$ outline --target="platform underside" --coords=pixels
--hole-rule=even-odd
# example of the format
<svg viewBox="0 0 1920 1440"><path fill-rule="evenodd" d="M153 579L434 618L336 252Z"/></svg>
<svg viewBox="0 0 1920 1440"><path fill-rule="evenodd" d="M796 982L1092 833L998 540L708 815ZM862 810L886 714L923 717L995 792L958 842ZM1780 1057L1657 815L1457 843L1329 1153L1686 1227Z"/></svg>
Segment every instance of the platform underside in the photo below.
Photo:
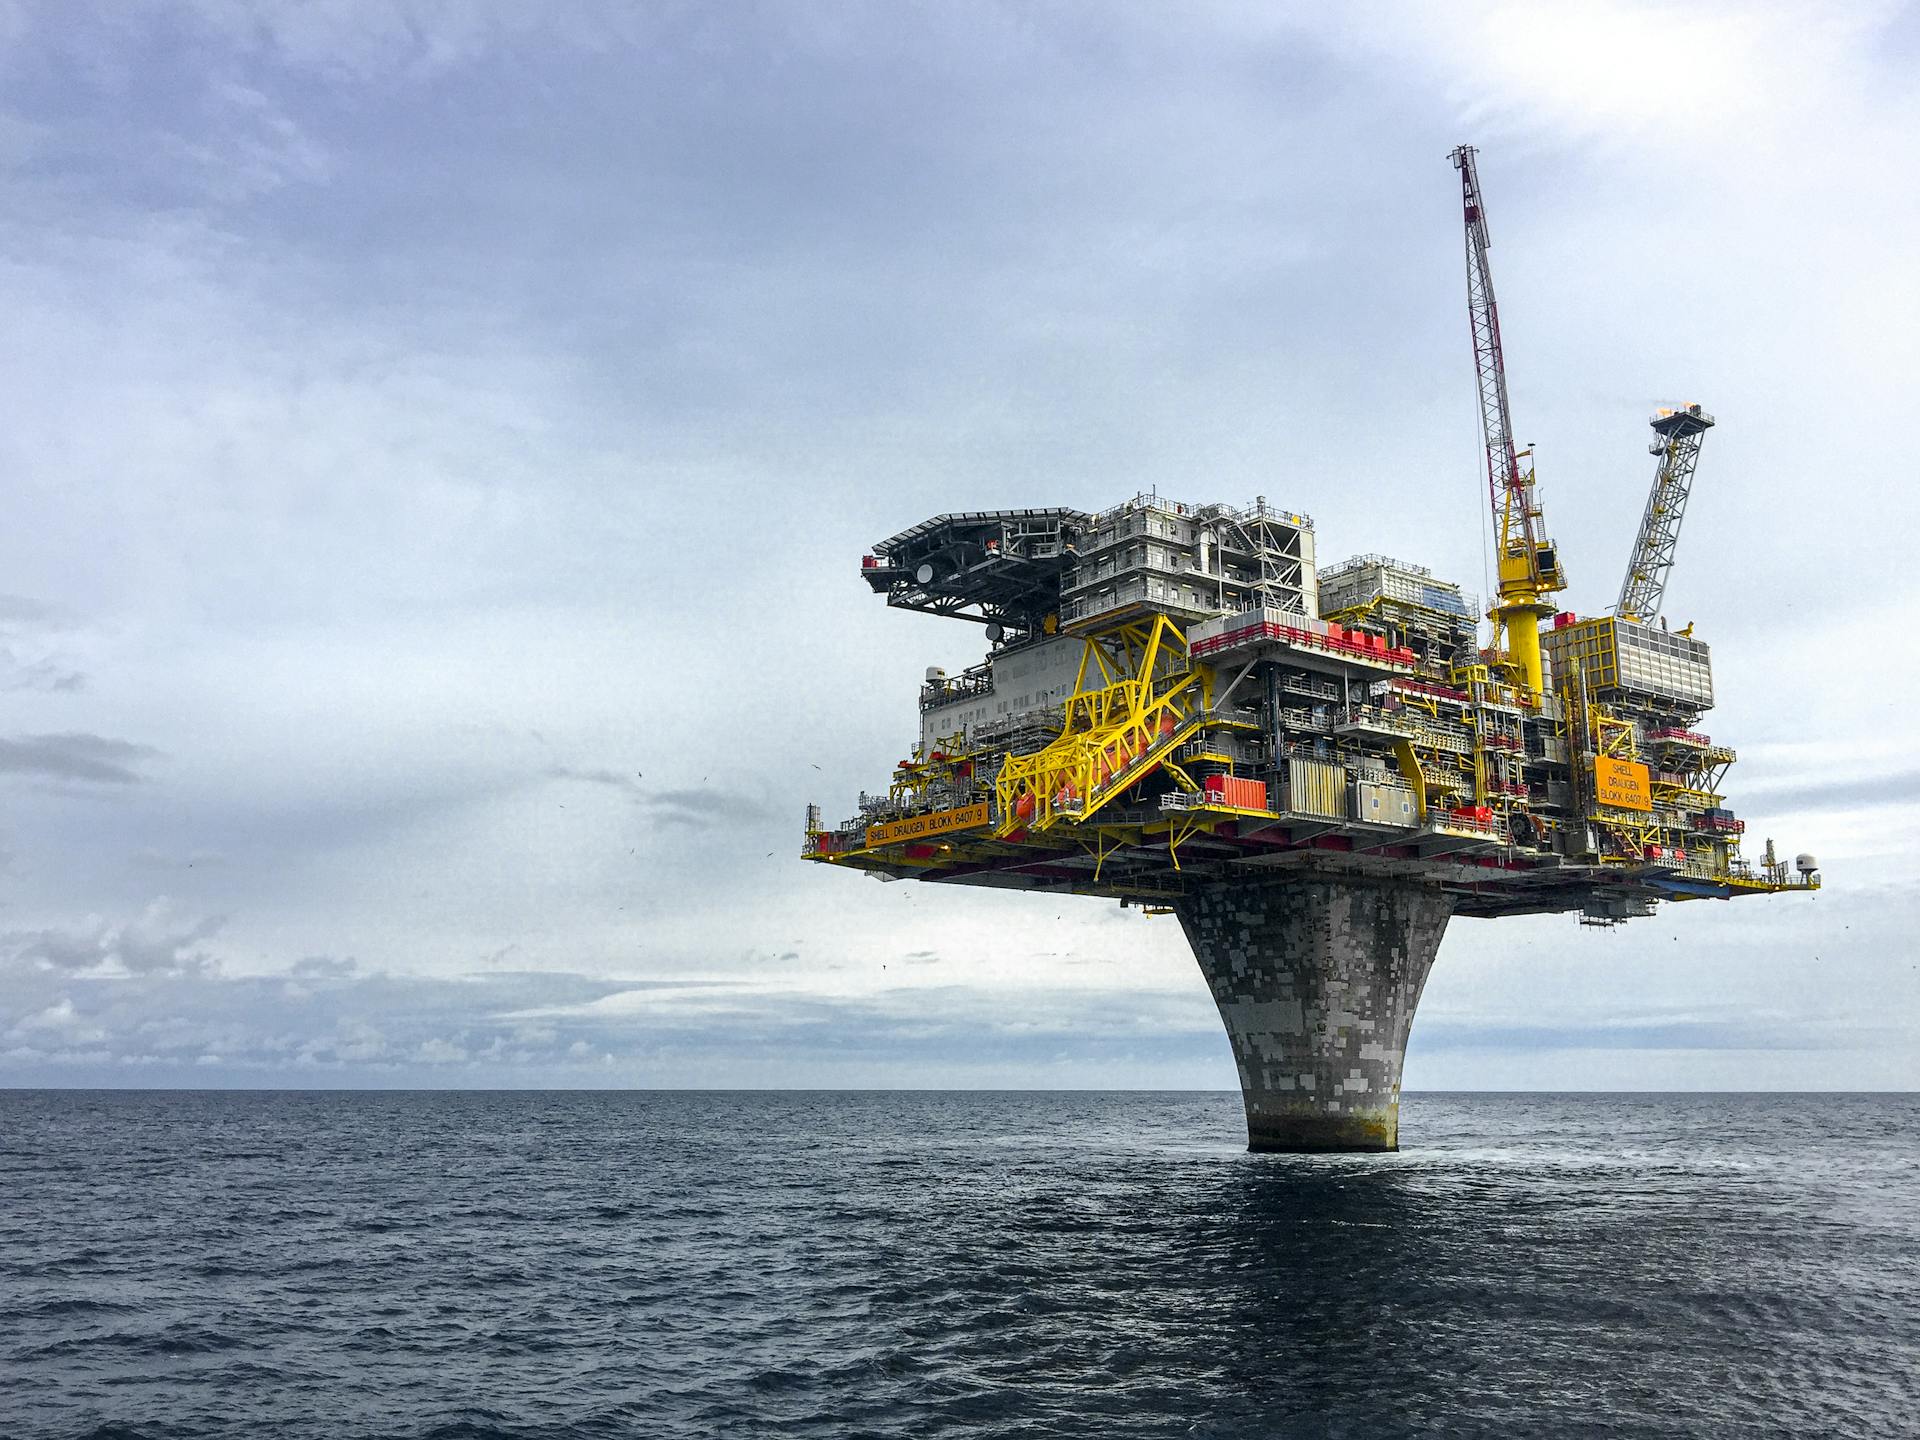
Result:
<svg viewBox="0 0 1920 1440"><path fill-rule="evenodd" d="M1448 837L1418 839L1330 835L1324 823L1290 824L1242 820L1181 839L1175 860L1164 838L1106 848L1070 842L1042 846L1034 838L1011 843L980 839L955 843L950 851L922 859L904 858L897 850L830 857L833 863L889 878L1100 896L1152 906L1171 905L1200 886L1290 877L1327 876L1416 883L1436 887L1451 896L1454 914L1474 918L1603 909L1625 916L1645 913L1661 900L1729 897L1734 889L1687 881L1665 866L1579 865L1512 846L1464 842Z"/></svg>

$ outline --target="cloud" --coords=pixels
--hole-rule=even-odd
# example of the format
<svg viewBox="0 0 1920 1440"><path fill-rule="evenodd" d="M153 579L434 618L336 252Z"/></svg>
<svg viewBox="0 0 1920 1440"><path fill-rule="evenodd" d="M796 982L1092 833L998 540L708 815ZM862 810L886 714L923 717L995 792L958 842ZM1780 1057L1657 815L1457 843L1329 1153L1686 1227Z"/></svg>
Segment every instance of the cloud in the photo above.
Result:
<svg viewBox="0 0 1920 1440"><path fill-rule="evenodd" d="M877 989L829 991L766 960L747 974L640 978L556 968L417 976L327 956L308 956L280 973L237 973L209 952L223 926L218 916L186 923L158 904L134 922L0 936L0 1083L161 1083L291 1086L463 1085L818 1086L1114 1085L1152 1088L1231 1087L1233 1067L1216 1012L1197 974L1177 973L1170 988L1140 988L1115 980L1064 988L1040 981L1011 992L989 974L955 983L915 983L932 951L906 952L893 984L872 964ZM1719 1086L1740 1069L1773 1085L1835 1084L1866 1073L1897 1081L1911 1051L1900 1017L1786 1006L1763 971L1753 1001L1613 1008L1575 992L1528 1015L1438 1002L1415 1024L1412 1073L1456 1087L1530 1056L1529 1086L1578 1072L1589 1087L1641 1083L1700 1062L1700 1082ZM1475 961L1456 937L1437 976L1443 987ZM1843 983L1845 957L1837 957L1822 972ZM1641 967L1622 969L1623 984L1639 984Z"/></svg>
<svg viewBox="0 0 1920 1440"><path fill-rule="evenodd" d="M1604 606L1644 495L1643 407L1697 394L1719 412L1675 582L1721 660L1716 736L1742 749L1728 799L1749 814L1768 741L1815 735L1776 797L1810 808L1782 845L1830 860L1817 915L1846 914L1850 848L1905 876L1901 816L1848 826L1835 809L1916 796L1906 758L1864 775L1915 699L1897 664L1869 695L1830 685L1833 637L1902 634L1920 600L1895 586L1863 632L1845 574L1903 574L1914 498L1891 486L1870 525L1805 493L1831 442L1806 415L1905 413L1919 327L1903 244L1917 224L1911 188L1885 181L1915 146L1910 40L1874 53L1891 12L1582 4L1540 19L1503 4L1367 9L971 7L757 5L746 10L197 0L184 5L0 7L0 194L0 363L11 508L0 658L7 726L6 1013L42 1016L14 1073L152 1075L355 1083L621 1082L1232 1081L1219 1028L1183 954L1101 905L860 881L792 858L804 802L844 817L914 733L921 667L978 660L978 630L884 610L853 574L862 546L945 509L1114 502L1137 489L1238 501L1262 492L1315 515L1323 560L1382 549L1473 584L1483 523L1450 144L1483 145L1518 413L1546 455L1544 497L1586 607ZM1746 901L1702 916L1730 941L1677 964L1664 916L1600 949L1566 922L1451 942L1428 1017L1436 1055L1566 1055L1582 1044L1792 1047L1806 1039L1772 1016L1664 1009L1700 992L1792 994L1829 938ZM1846 986L1907 1014L1871 966L1905 954L1910 925L1850 962ZM1900 426L1873 425L1854 441L1857 474L1900 474ZM1687 85L1632 60L1676 35L1700 62ZM117 924L162 876L185 916ZM1499 973L1476 993L1463 1019L1438 1008L1454 978ZM1589 979L1539 962L1562 953L1608 959ZM1645 1016L1614 1016L1612 985L1647 998ZM1538 949L1502 971L1473 947ZM196 939L194 915L235 917Z"/></svg>
<svg viewBox="0 0 1920 1440"><path fill-rule="evenodd" d="M0 738L0 774L14 774L55 780L108 785L134 785L143 779L134 766L159 756L161 752L146 745L84 733L67 733Z"/></svg>
<svg viewBox="0 0 1920 1440"><path fill-rule="evenodd" d="M552 764L543 773L550 779L583 783L625 792L662 825L706 829L765 818L768 812L763 799L745 793L704 785L656 789L645 784L641 772L626 773L604 768L579 768Z"/></svg>
<svg viewBox="0 0 1920 1440"><path fill-rule="evenodd" d="M85 688L88 677L82 672L49 659L23 660L11 649L0 645L0 686L13 690L30 690L57 693L72 693Z"/></svg>
<svg viewBox="0 0 1920 1440"><path fill-rule="evenodd" d="M543 6L540 20L511 8L454 7L411 0L316 5L277 0L237 8L217 0L192 0L186 9L212 40L222 40L256 64L311 75L334 84L424 85L470 64L498 46L576 31L587 44L605 35L607 22L594 20L601 7Z"/></svg>
<svg viewBox="0 0 1920 1440"><path fill-rule="evenodd" d="M1855 777L1813 778L1742 787L1742 797L1754 806L1775 810L1807 811L1870 808L1920 802L1920 772L1908 771Z"/></svg>
<svg viewBox="0 0 1920 1440"><path fill-rule="evenodd" d="M360 970L356 959L315 956L303 958L293 964L290 973L297 977L340 979L355 975Z"/></svg>
<svg viewBox="0 0 1920 1440"><path fill-rule="evenodd" d="M513 1084L769 1085L976 1082L1017 1072L1036 1082L1058 1067L1065 1049L1135 1079L1207 1073L1225 1045L1202 986L1181 994L1034 991L1012 1008L988 986L898 987L867 995L824 995L773 977L644 979L592 976L568 970L470 972L436 977L400 974L329 957L307 957L281 973L235 973L207 951L223 921L177 922L158 904L134 923L12 933L0 938L5 1007L0 1013L0 1083L104 1083L136 1073L147 1082L292 1085Z"/></svg>
<svg viewBox="0 0 1920 1440"><path fill-rule="evenodd" d="M1821 1052L1881 1049L1900 1045L1904 1032L1901 1026L1867 1024L1861 1015L1779 1014L1756 1005L1725 1007L1717 1014L1687 1010L1665 1015L1591 1018L1554 1023L1480 1022L1437 1016L1417 1020L1418 1044L1423 1051L1494 1049L1516 1051L1606 1050L1611 1051L1666 1051Z"/></svg>
<svg viewBox="0 0 1920 1440"><path fill-rule="evenodd" d="M225 80L210 87L205 104L209 121L203 138L181 144L180 157L200 172L200 184L211 197L229 203L266 195L292 182L322 183L332 171L331 157L271 97L251 86Z"/></svg>
<svg viewBox="0 0 1920 1440"><path fill-rule="evenodd" d="M0 594L0 626L11 627L29 625L36 628L54 627L61 623L59 614L54 608L32 598L9 594Z"/></svg>
<svg viewBox="0 0 1920 1440"><path fill-rule="evenodd" d="M767 814L766 806L761 800L745 794L701 786L645 792L639 796L642 805L651 810L663 824L705 828L715 828L742 821L760 819Z"/></svg>
<svg viewBox="0 0 1920 1440"><path fill-rule="evenodd" d="M553 764L544 772L550 779L569 780L627 790L636 791L640 789L638 772L630 774L604 769L585 769Z"/></svg>
<svg viewBox="0 0 1920 1440"><path fill-rule="evenodd" d="M89 678L60 651L60 638L75 629L72 621L56 608L22 595L0 595L0 689L72 694L85 688Z"/></svg>
<svg viewBox="0 0 1920 1440"><path fill-rule="evenodd" d="M64 1031L73 1028L77 1023L76 1012L71 998L63 998L56 1003L19 1021L16 1028L21 1031L47 1030Z"/></svg>
<svg viewBox="0 0 1920 1440"><path fill-rule="evenodd" d="M202 945L228 922L225 915L212 915L182 926L173 919L168 901L156 900L134 921L115 925L97 917L80 925L16 931L0 935L0 972L17 978L37 972L106 977L204 975L216 969L218 964Z"/></svg>

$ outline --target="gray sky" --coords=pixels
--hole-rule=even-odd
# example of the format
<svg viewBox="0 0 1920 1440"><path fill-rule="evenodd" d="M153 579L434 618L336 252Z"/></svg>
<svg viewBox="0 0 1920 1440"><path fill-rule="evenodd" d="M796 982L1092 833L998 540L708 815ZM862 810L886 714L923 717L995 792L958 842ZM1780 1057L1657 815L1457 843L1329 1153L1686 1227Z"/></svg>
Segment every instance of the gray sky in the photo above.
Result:
<svg viewBox="0 0 1920 1440"><path fill-rule="evenodd" d="M1920 372L1920 11L1911 6L728 5L0 3L0 457L8 480L0 622L0 1083L1232 1086L1226 1040L1176 926L1105 903L876 883L797 862L804 803L841 815L906 752L921 668L979 658L974 627L887 612L856 577L871 542L947 508L1110 503L1150 486L1192 500L1267 498L1315 516L1322 561L1383 550L1484 590L1478 444L1451 145L1480 145L1516 410L1582 611L1611 603L1650 475L1644 422L1655 405L1698 399L1715 414L1668 604L1716 647L1714 735L1741 750L1731 794L1751 837L1821 856L1824 894L1682 907L1608 933L1560 919L1454 923L1416 1024L1406 1082L1417 1087L1910 1087L1920 1084L1920 763L1914 760L1915 375Z"/></svg>

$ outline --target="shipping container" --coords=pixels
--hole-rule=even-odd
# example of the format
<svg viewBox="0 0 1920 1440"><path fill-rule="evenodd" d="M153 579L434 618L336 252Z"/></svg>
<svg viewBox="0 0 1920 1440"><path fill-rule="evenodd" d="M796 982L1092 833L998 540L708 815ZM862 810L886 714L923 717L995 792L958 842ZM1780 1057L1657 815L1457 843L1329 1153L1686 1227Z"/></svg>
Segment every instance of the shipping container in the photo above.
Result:
<svg viewBox="0 0 1920 1440"><path fill-rule="evenodd" d="M1268 808L1268 790L1265 781L1224 775L1213 775L1205 778L1203 784L1208 797L1218 803L1242 809L1263 810Z"/></svg>
<svg viewBox="0 0 1920 1440"><path fill-rule="evenodd" d="M1264 781L1245 778L1230 778L1227 788L1228 802L1239 808L1245 809L1264 810L1268 808L1268 791Z"/></svg>

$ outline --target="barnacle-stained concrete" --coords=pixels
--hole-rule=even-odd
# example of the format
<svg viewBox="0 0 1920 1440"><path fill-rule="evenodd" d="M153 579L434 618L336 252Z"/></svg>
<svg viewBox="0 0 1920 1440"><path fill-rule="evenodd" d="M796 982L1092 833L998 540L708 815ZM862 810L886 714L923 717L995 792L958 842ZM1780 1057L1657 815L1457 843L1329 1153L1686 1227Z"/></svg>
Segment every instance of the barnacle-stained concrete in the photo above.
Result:
<svg viewBox="0 0 1920 1440"><path fill-rule="evenodd" d="M1238 879L1193 890L1175 906L1224 1020L1239 1071L1253 1151L1379 1151L1396 1149L1399 1091L1405 1046L1421 991L1451 914L1452 901L1435 887L1403 881L1299 876L1262 883Z"/></svg>

